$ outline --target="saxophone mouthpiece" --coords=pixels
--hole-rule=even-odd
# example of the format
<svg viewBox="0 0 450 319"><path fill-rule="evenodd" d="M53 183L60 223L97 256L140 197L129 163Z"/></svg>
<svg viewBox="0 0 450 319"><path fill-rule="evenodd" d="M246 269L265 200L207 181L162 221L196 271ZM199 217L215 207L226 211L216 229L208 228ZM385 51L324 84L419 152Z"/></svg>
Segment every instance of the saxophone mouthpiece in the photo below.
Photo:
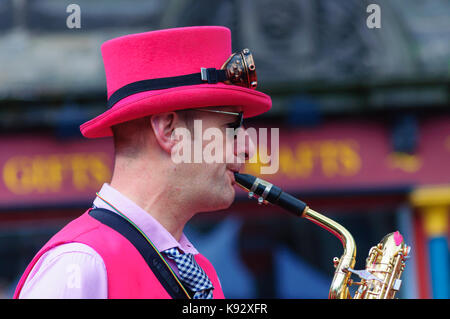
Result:
<svg viewBox="0 0 450 319"><path fill-rule="evenodd" d="M278 187L260 178L247 174L235 173L234 174L236 183L247 191L249 198L255 198L258 200L258 204L265 204L270 203L281 207L297 216L302 216L307 206L305 203L283 191Z"/></svg>
<svg viewBox="0 0 450 319"><path fill-rule="evenodd" d="M239 185L247 190L250 190L254 183L256 179L257 178L253 176L248 174L243 174L235 172L234 171L235 180Z"/></svg>

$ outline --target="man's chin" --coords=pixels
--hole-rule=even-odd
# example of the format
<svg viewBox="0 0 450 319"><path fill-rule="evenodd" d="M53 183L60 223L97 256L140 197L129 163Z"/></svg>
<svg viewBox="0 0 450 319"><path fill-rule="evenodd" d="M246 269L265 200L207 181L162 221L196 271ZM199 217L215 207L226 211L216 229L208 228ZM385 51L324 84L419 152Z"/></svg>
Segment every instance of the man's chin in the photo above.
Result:
<svg viewBox="0 0 450 319"><path fill-rule="evenodd" d="M215 203L210 207L209 211L216 211L228 209L233 203L235 199L235 191L233 187L231 186L232 190L229 192L223 193L219 195L213 200L210 202Z"/></svg>
<svg viewBox="0 0 450 319"><path fill-rule="evenodd" d="M226 196L222 196L223 201L222 202L219 206L221 207L216 210L221 210L228 209L233 203L235 199L235 194L234 189L232 195L231 194Z"/></svg>

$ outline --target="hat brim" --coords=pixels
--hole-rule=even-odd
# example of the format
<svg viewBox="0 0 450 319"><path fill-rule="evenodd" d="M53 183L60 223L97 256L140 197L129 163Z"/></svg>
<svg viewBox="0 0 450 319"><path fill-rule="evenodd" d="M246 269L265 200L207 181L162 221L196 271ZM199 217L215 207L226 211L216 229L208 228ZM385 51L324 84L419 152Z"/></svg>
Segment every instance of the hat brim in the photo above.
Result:
<svg viewBox="0 0 450 319"><path fill-rule="evenodd" d="M128 121L154 114L179 110L215 106L241 106L245 118L256 116L270 110L272 103L271 98L267 95L261 92L238 86L218 83L216 84L207 84L186 86L154 91L148 91L132 95L120 101L110 109L80 126L81 133L88 138L96 138L112 136L111 126Z"/></svg>

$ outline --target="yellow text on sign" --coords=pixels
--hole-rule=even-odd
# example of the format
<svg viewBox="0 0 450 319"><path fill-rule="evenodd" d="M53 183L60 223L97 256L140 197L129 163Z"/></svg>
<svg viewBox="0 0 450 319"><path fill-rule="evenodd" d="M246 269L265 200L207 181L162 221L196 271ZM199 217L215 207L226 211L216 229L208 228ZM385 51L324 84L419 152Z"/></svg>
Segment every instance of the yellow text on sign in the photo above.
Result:
<svg viewBox="0 0 450 319"><path fill-rule="evenodd" d="M308 178L316 171L326 178L332 178L338 176L351 176L355 175L360 171L362 163L359 151L359 144L353 140L324 140L320 141L301 142L293 147L284 145L280 146L279 155L279 170L277 175L282 174L289 178ZM260 171L259 166L262 164L258 162L246 165L245 172L251 174L258 175Z"/></svg>
<svg viewBox="0 0 450 319"><path fill-rule="evenodd" d="M70 180L72 187L79 191L90 190L96 190L105 182L109 180L111 176L111 170L108 164L109 159L107 155L103 153L75 153L71 154L61 154L26 156L18 156L12 157L5 162L2 172L4 185L14 194L28 194L34 192L42 193L62 191L63 186L65 182Z"/></svg>

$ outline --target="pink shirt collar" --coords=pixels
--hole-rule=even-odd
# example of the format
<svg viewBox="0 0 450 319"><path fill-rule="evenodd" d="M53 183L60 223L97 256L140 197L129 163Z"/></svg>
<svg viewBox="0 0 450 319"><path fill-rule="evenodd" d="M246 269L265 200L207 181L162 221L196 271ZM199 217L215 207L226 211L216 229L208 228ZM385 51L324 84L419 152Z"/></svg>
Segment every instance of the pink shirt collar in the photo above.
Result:
<svg viewBox="0 0 450 319"><path fill-rule="evenodd" d="M179 242L152 216L132 201L105 182L99 192L93 203L97 207L115 211L106 201L108 202L117 209L139 227L152 242L160 252L171 248L176 247L182 250L186 253L198 254L198 252L185 235L184 233L182 234Z"/></svg>

